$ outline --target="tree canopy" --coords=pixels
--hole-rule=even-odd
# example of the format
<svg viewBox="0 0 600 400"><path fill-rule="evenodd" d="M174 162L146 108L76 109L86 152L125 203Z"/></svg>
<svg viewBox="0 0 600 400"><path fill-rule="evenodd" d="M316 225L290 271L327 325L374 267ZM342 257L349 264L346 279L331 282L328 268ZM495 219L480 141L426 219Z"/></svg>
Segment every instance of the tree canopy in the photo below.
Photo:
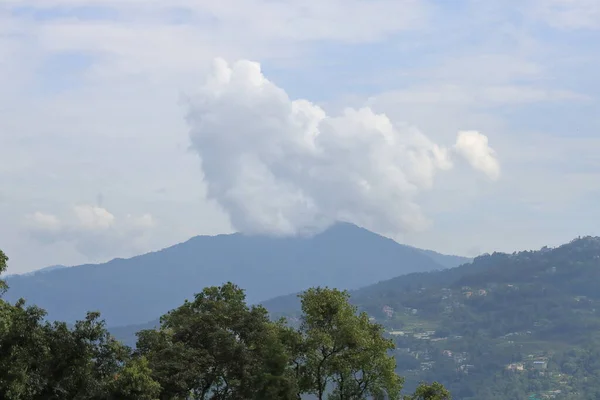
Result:
<svg viewBox="0 0 600 400"><path fill-rule="evenodd" d="M301 294L302 308L301 324L299 332L302 343L302 351L298 353L305 376L303 381L306 392L316 395L319 400L324 398L328 388L332 391L328 397L342 400L376 398L399 399L402 381L395 373L395 359L387 353L394 348L393 342L383 337L383 329L380 325L371 323L365 313L357 314L356 308L349 303L349 294L334 289L312 288Z"/></svg>
<svg viewBox="0 0 600 400"><path fill-rule="evenodd" d="M0 275L6 271L7 267L7 264L8 258L1 249L0 252ZM0 279L0 298L7 289L8 287L4 280Z"/></svg>
<svg viewBox="0 0 600 400"><path fill-rule="evenodd" d="M395 345L383 336L383 327L370 321L366 313L359 313L348 301L349 293L327 288L311 288L301 295L303 313L299 327L294 328L284 320L272 321L266 309L261 306L248 306L242 289L230 282L218 287L208 287L162 317L159 329L139 331L136 351L113 339L98 312L89 312L85 318L70 326L63 322L47 322L44 309L29 305L22 299L13 304L0 299L0 398L10 400L188 400L297 400L306 395L314 395L320 400L400 399L403 380L395 372L395 359L389 354ZM449 398L444 388L436 384L430 388L424 384L412 397L404 397L413 400L445 400ZM5 271L8 258L0 251L0 273ZM7 290L7 284L0 280L0 289Z"/></svg>

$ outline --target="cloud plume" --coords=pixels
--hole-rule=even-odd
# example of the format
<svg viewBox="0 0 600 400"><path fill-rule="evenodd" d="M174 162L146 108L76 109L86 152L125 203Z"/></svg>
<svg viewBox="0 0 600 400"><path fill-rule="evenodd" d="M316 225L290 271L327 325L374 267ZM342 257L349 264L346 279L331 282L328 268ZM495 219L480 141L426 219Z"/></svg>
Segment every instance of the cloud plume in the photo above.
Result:
<svg viewBox="0 0 600 400"><path fill-rule="evenodd" d="M356 109L348 108L339 115L328 115L324 109L306 100L291 100L285 92L264 76L258 63L242 60L230 65L220 58L214 61L212 72L197 94L190 99L188 116L192 146L200 156L209 198L216 200L228 213L235 228L245 233L299 234L317 231L339 220L351 222L385 234L394 234L426 228L429 222L416 201L419 193L432 188L437 173L453 168L453 157L460 156L466 158L473 168L483 172L492 179L498 178L499 165L487 142L487 137L477 132L461 132L453 149L436 144L415 128L405 125L394 124L385 114L379 114L367 107Z"/></svg>

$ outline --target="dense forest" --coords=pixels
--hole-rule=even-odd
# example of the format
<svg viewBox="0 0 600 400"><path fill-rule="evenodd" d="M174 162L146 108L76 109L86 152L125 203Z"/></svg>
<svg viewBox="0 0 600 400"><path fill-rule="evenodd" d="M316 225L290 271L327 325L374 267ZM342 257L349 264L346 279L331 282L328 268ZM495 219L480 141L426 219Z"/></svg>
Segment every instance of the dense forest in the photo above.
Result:
<svg viewBox="0 0 600 400"><path fill-rule="evenodd" d="M404 275L350 292L352 304L385 327L386 333L396 344L397 373L405 378L405 388L410 391L421 381L436 379L448 389L456 400L488 399L493 400L546 399L568 400L600 398L600 293L597 289L600 281L600 237L580 237L562 246L522 252L485 254L462 266L444 270ZM295 296L286 296L264 304L274 317L299 318L301 305Z"/></svg>
<svg viewBox="0 0 600 400"><path fill-rule="evenodd" d="M470 264L444 271L409 275L380 283L352 293L352 303L385 325L396 345L397 372L406 377L406 387L434 376L448 388L456 399L506 400L511 399L600 399L600 281L600 238L584 237L558 247L510 254L498 253L479 256Z"/></svg>
<svg viewBox="0 0 600 400"><path fill-rule="evenodd" d="M0 398L10 400L63 400L112 399L169 400L184 399L241 400L298 399L305 398L350 400L373 399L450 400L450 393L440 383L420 384L411 395L401 395L403 380L396 372L396 361L392 354L394 342L385 336L383 328L349 303L349 293L334 289L318 288L309 289L301 295L302 313L297 327L293 327L284 320L272 321L263 306L247 306L244 291L231 282L221 286L205 288L192 299L163 316L158 329L140 331L135 351L110 336L98 312L91 312L72 327L63 322L46 322L44 310L20 300L13 304L0 299ZM0 250L0 274L6 270L8 258ZM8 288L6 283L0 279L0 297Z"/></svg>

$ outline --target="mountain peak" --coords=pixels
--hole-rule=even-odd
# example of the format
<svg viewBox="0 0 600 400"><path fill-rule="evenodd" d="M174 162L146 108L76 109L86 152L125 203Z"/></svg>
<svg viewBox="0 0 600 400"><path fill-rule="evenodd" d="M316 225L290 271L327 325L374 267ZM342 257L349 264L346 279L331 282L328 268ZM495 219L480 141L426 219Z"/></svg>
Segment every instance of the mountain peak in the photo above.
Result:
<svg viewBox="0 0 600 400"><path fill-rule="evenodd" d="M50 318L71 322L84 317L87 311L99 310L110 325L127 325L149 321L168 311L207 286L220 285L228 281L234 282L246 290L248 303L254 303L306 289L313 286L325 286L352 289L411 272L439 270L445 267L429 255L349 223L337 223L319 234L311 237L275 237L235 234L212 236L197 236L187 241L162 250L126 259L116 259L100 265L86 265L48 271L44 273L9 278L10 289L7 298L17 299L22 297L46 309Z"/></svg>

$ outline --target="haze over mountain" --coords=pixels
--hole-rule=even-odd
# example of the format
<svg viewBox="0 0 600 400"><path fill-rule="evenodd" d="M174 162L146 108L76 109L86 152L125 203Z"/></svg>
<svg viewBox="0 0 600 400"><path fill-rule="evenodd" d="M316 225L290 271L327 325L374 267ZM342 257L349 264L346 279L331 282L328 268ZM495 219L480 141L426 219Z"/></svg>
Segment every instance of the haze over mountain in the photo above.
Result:
<svg viewBox="0 0 600 400"><path fill-rule="evenodd" d="M129 325L148 322L177 306L205 287L231 281L246 289L249 303L255 303L278 296L296 292L317 285L353 289L410 272L436 270L469 261L465 258L444 256L406 246L351 224L340 223L317 235L310 237L285 237L249 236L238 234L195 237L183 243L158 251L127 259L115 259L104 264L86 265L52 270L45 273L25 276L13 276L7 279L11 289L8 293L7 300L15 300L21 297L47 310L50 318L71 322L84 317L87 311L99 309L109 326Z"/></svg>

